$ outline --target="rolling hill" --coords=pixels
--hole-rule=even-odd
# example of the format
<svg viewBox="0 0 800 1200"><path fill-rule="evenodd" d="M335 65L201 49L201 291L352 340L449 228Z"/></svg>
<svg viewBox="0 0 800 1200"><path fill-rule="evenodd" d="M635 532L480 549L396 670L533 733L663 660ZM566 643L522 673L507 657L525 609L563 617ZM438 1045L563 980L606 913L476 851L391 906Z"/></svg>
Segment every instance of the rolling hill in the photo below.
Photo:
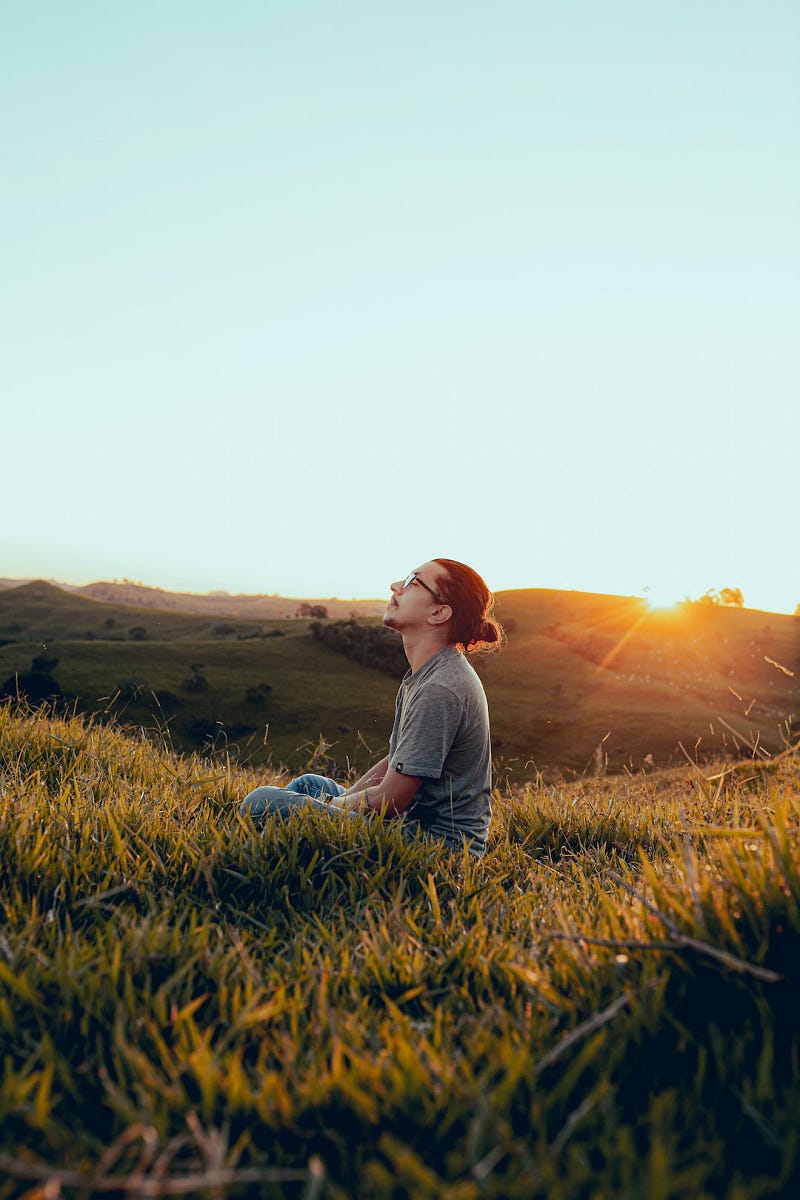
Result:
<svg viewBox="0 0 800 1200"><path fill-rule="evenodd" d="M0 592L0 682L13 692L13 675L29 671L35 657L58 660L50 671L66 700L76 700L80 709L160 733L178 750L215 747L256 762L277 761L297 768L312 765L340 771L383 753L384 726L391 721L396 685L387 676L345 661L308 638L309 621L230 620L171 611L152 610L84 598L40 581ZM326 740L335 746L329 753L323 749Z"/></svg>
<svg viewBox="0 0 800 1200"><path fill-rule="evenodd" d="M685 604L666 611L651 610L640 599L540 590L502 593L498 598L499 617L511 628L506 652L479 665L492 704L496 754L502 759L527 748L528 761L514 761L515 772L529 777L532 766L547 768L558 765L576 770L635 770L681 760L679 742L694 756L704 759L730 753L779 750L800 724L800 619L793 617L705 604Z"/></svg>
<svg viewBox="0 0 800 1200"><path fill-rule="evenodd" d="M500 776L516 781L539 775L636 772L682 760L683 750L700 760L721 755L774 753L796 737L800 716L800 618L701 604L685 604L667 612L652 611L639 599L533 589L498 594L498 614L509 630L508 644L499 655L473 660L485 683L491 707L495 755ZM87 711L160 733L179 749L216 748L254 762L280 761L293 770L313 765L334 773L362 767L383 753L391 724L397 678L349 660L308 637L308 620L270 620L156 609L93 598L40 581L0 590L0 685L29 670L36 658L45 663L64 698Z"/></svg>
<svg viewBox="0 0 800 1200"><path fill-rule="evenodd" d="M384 600L345 599L335 597L320 599L286 597L276 594L232 594L221 590L205 594L175 592L130 581L99 581L84 585L76 586L50 580L50 585L64 591L85 597L128 606L239 619L289 619L295 617L303 604L324 604L331 618L380 616L383 610ZM0 579L0 589L17 587L40 581Z"/></svg>

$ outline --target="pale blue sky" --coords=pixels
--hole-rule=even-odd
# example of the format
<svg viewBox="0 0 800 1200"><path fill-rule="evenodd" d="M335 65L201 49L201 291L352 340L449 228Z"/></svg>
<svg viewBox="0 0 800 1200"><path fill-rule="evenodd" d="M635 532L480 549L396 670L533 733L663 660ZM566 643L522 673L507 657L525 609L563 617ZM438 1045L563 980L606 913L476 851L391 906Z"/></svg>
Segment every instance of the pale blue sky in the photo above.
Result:
<svg viewBox="0 0 800 1200"><path fill-rule="evenodd" d="M47 576L78 582L125 576L167 588L351 596L382 596L391 580L436 554L472 562L495 589L534 586L678 597L738 585L749 606L792 612L800 597L796 562L800 281L800 7L776 2L357 3L7 1L0 4L0 120L3 137L3 453L6 503L0 531L0 577Z"/></svg>

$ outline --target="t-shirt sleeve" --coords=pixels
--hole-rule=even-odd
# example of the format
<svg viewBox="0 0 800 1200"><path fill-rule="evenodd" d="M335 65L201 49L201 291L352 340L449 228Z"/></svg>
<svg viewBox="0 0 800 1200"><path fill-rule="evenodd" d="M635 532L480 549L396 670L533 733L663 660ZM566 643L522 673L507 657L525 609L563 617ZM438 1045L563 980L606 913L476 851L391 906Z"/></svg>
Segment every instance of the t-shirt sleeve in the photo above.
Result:
<svg viewBox="0 0 800 1200"><path fill-rule="evenodd" d="M435 684L430 684L408 697L402 716L389 766L399 773L435 779L442 775L445 761L456 737L462 717L462 700L448 689Z"/></svg>

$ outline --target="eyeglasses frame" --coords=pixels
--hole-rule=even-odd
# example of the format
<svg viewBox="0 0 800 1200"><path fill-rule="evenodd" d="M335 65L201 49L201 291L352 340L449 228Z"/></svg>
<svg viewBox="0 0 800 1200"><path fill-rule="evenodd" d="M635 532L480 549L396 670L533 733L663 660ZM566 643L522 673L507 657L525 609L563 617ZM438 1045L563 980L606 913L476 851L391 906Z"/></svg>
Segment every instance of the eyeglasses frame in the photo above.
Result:
<svg viewBox="0 0 800 1200"><path fill-rule="evenodd" d="M437 603L443 605L447 602L436 594L419 576L414 570L407 575L402 585L404 591L409 587L412 582L418 582L424 589L428 591Z"/></svg>

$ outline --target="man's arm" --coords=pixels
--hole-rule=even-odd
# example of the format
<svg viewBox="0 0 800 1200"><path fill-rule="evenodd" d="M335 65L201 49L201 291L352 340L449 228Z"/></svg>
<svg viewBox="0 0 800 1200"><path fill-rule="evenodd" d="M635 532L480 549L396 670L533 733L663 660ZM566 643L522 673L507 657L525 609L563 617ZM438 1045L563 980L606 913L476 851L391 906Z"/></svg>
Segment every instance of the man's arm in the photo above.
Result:
<svg viewBox="0 0 800 1200"><path fill-rule="evenodd" d="M398 773L387 766L382 778L376 783L364 782L365 777L339 797L330 802L338 807L363 810L370 809L380 812L384 812L386 816L395 816L405 811L409 806L418 792L421 781L420 777Z"/></svg>
<svg viewBox="0 0 800 1200"><path fill-rule="evenodd" d="M363 790L368 787L379 785L383 780L388 769L389 761L388 753L385 757L373 766L353 784L347 790L348 793Z"/></svg>

